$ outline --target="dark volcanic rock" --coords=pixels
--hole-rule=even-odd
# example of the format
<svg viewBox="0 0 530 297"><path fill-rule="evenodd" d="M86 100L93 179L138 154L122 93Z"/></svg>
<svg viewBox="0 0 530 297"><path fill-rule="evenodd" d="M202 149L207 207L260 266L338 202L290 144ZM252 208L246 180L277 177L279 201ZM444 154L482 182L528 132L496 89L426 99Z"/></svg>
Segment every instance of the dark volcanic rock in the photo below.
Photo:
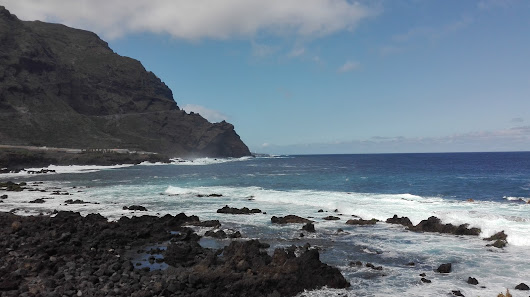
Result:
<svg viewBox="0 0 530 297"><path fill-rule="evenodd" d="M351 225L375 225L378 220L374 219L369 220L357 219L351 219L346 222L346 224Z"/></svg>
<svg viewBox="0 0 530 297"><path fill-rule="evenodd" d="M486 241L494 241L493 243L485 245L488 246L492 246L498 248L504 248L507 244L507 235L503 232L505 231L502 231L495 234L490 237L486 238L483 239Z"/></svg>
<svg viewBox="0 0 530 297"><path fill-rule="evenodd" d="M321 219L325 220L340 220L340 218L335 216L328 216Z"/></svg>
<svg viewBox="0 0 530 297"><path fill-rule="evenodd" d="M146 70L139 61L116 54L94 33L65 26L37 21L21 21L0 6L0 128L0 144L79 148L118 148L162 153L173 156L223 156L237 157L251 155L248 147L243 143L231 124L224 122L212 124L198 114L183 112L175 103L172 92L157 76Z"/></svg>
<svg viewBox="0 0 530 297"><path fill-rule="evenodd" d="M440 273L450 273L452 270L452 264L450 263L444 263L446 264L441 264L437 269L436 271Z"/></svg>
<svg viewBox="0 0 530 297"><path fill-rule="evenodd" d="M230 206L226 205L222 208L217 210L217 213L234 214L252 214L261 213L262 211L258 209L250 209L246 207L241 208L241 209L229 207Z"/></svg>
<svg viewBox="0 0 530 297"><path fill-rule="evenodd" d="M472 277L469 277L467 281L468 284L474 285L478 285L479 283L477 279Z"/></svg>
<svg viewBox="0 0 530 297"><path fill-rule="evenodd" d="M313 223L307 222L309 223L306 223L303 227L302 225L302 230L309 232L315 232L315 227Z"/></svg>
<svg viewBox="0 0 530 297"><path fill-rule="evenodd" d="M132 205L128 207L126 206L123 207L123 210L140 211L147 211L147 208L143 206L139 205Z"/></svg>
<svg viewBox="0 0 530 297"><path fill-rule="evenodd" d="M458 235L473 235L478 236L481 231L477 228L468 228L468 224L464 224L457 226L450 224L442 224L440 219L434 216L430 216L427 220L422 220L418 225L409 227L409 230L419 232L427 232L446 233Z"/></svg>
<svg viewBox="0 0 530 297"><path fill-rule="evenodd" d="M399 224L407 227L414 226L408 217L399 217L396 215L395 214L392 218L388 218L386 221L387 223L394 224Z"/></svg>
<svg viewBox="0 0 530 297"><path fill-rule="evenodd" d="M524 283L521 283L515 287L515 289L520 290L530 290L530 287Z"/></svg>
<svg viewBox="0 0 530 297"><path fill-rule="evenodd" d="M284 217L278 217L274 216L271 218L271 222L277 224L299 223L305 224L306 223L312 223L313 221L294 215L288 215Z"/></svg>

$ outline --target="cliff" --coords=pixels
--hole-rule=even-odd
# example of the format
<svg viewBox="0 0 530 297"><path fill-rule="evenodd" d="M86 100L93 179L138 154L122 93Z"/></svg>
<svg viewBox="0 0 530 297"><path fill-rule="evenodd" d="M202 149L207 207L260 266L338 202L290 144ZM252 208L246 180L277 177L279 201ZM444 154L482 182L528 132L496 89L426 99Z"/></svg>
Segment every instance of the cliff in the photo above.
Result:
<svg viewBox="0 0 530 297"><path fill-rule="evenodd" d="M169 88L151 72L147 71L139 61L116 54L94 33L65 26L37 21L21 21L0 5L0 144L64 147L75 148L122 148L162 153L172 156L238 157L250 155L248 147L243 143L231 124L224 122L212 124L197 114L188 114L178 107Z"/></svg>

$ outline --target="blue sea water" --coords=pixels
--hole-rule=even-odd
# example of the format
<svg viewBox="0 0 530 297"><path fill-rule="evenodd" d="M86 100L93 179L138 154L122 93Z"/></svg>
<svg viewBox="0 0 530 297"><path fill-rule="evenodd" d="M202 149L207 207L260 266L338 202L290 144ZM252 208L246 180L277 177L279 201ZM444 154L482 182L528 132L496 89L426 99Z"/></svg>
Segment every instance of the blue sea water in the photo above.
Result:
<svg viewBox="0 0 530 297"><path fill-rule="evenodd" d="M45 195L40 192L17 194L0 205L2 211L18 208L17 213L26 214L62 209L79 211L83 213L98 212L112 219L125 215L142 215L121 209L126 205L140 204L148 208L147 214L158 215L184 213L197 215L202 219L219 219L223 224L222 228L240 230L246 238L260 238L274 246L302 245L307 242L321 249L322 260L339 268L353 285L348 291L325 289L304 293L308 296L336 296L341 293L350 296L443 296L457 289L467 296L495 296L508 288L514 296L528 296L512 289L521 282L530 283L530 200L530 152L509 152L503 153L391 154L363 155L313 155L221 160L205 159L168 165L142 165L90 171L82 174L74 173L34 176L12 176L11 179L43 182L40 187L67 191L74 196L49 196L43 205L28 204L29 200ZM416 224L434 214L445 223L460 224L466 223L483 230L480 237L414 233L400 226L383 223L394 214L408 217ZM316 233L306 233L300 238L300 225L277 226L270 223L271 215L281 216L293 214L310 218L315 221ZM258 208L268 213L248 216L217 214L216 210L224 206ZM502 250L486 246L482 239L503 230L508 234L508 247ZM384 221L372 226L351 226L344 223L353 216ZM357 260L384 267L381 272L364 267L349 266L349 262ZM453 262L453 273L441 275L433 271L439 264ZM65 205L63 200L74 198L93 203L83 205ZM465 283L469 276L477 278L481 284L475 286ZM419 273L426 273L432 284L425 284L420 281ZM339 216L341 220L329 221L321 219L329 215ZM221 194L221 197L208 197L209 194ZM223 245L225 240L214 244Z"/></svg>

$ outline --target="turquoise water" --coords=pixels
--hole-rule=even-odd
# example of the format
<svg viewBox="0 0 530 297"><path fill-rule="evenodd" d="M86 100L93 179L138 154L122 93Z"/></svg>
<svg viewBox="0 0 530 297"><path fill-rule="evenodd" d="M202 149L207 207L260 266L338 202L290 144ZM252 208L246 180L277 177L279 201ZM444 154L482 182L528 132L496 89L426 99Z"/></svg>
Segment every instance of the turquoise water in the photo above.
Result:
<svg viewBox="0 0 530 297"><path fill-rule="evenodd" d="M455 154L330 155L314 156L289 156L227 160L200 160L169 165L144 165L102 170L79 174L70 173L31 177L19 176L11 177L22 180L44 182L38 187L47 188L57 187L73 196L48 196L39 192L16 194L0 205L1 210L21 209L16 213L27 214L62 209L76 210L83 213L98 212L112 219L134 214L121 208L127 205L140 204L148 208L148 214L158 215L184 213L197 215L202 219L219 219L223 224L222 228L240 230L246 238L260 238L273 246L302 245L307 242L320 248L322 260L339 268L352 284L352 289L338 292L353 296L394 296L401 294L412 296L440 296L459 289L465 296L493 296L522 282L530 283L530 204L525 203L530 200L530 153L463 153ZM445 223L466 224L483 229L480 238L409 232L402 227L383 223L361 227L345 225L345 221L355 216L367 219L385 220L395 214L408 217L416 224L434 214ZM278 226L270 224L271 215L281 216L293 214L314 219L317 233L300 237L300 225ZM486 247L483 238L502 230L508 234L508 247L503 250ZM268 214L248 215L223 215L215 212L223 206L259 208ZM348 262L357 260L384 267L382 271L349 266ZM437 274L432 269L445 262L452 262L454 271L448 275ZM306 293L311 296L336 296L337 291L325 289ZM79 199L93 203L82 205L64 205L65 199ZM43 205L27 204L28 200L44 196L48 198ZM432 284L421 284L419 273L426 273ZM478 278L479 286L467 285L468 276ZM340 216L339 221L324 221L323 216ZM527 296L516 291L511 290L514 296ZM210 194L221 194L221 197L204 197Z"/></svg>

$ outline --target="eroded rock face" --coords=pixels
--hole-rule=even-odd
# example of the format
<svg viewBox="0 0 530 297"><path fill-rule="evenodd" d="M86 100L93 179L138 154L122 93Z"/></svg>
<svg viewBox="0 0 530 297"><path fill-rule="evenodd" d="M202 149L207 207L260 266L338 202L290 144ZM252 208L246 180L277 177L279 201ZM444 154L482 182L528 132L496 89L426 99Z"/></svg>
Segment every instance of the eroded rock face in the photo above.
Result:
<svg viewBox="0 0 530 297"><path fill-rule="evenodd" d="M186 156L237 157L250 155L248 148L240 139L231 124L224 122L212 124L199 115L180 110L173 98L172 91L154 74L146 70L139 61L116 54L95 33L71 28L58 24L21 21L0 6L0 127L0 142L4 144L78 148L119 148L163 153L172 156Z"/></svg>

